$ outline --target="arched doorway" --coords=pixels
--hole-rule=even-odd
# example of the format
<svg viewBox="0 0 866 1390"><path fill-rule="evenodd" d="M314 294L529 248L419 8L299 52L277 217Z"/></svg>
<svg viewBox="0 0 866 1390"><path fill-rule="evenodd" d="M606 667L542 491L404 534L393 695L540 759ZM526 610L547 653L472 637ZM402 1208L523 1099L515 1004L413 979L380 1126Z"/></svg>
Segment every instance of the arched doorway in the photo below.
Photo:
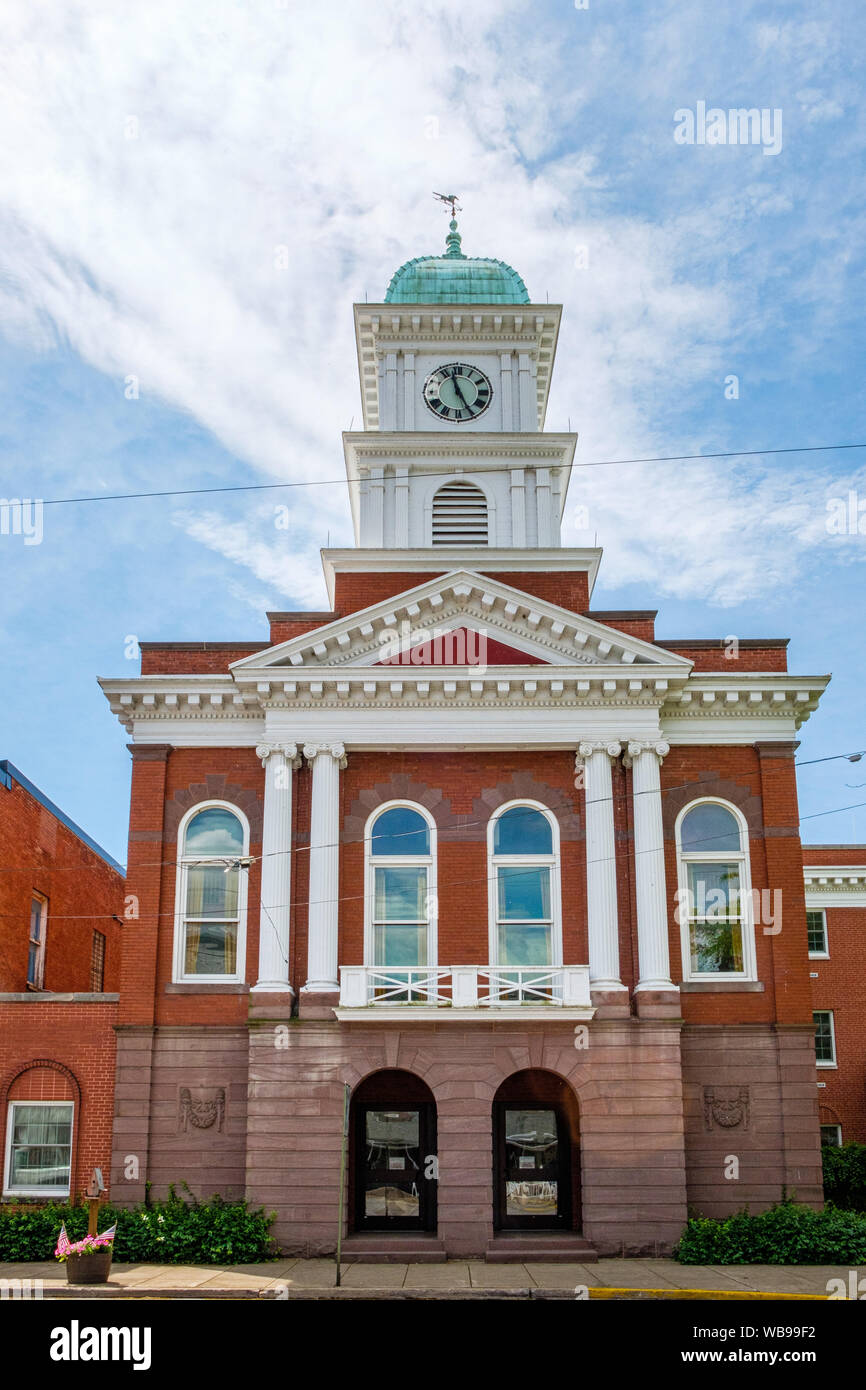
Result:
<svg viewBox="0 0 866 1390"><path fill-rule="evenodd" d="M436 1231L437 1152L436 1107L431 1089L417 1075L393 1068L371 1074L356 1089L351 1102L350 1131L353 1182L351 1193L351 1223L356 1231Z"/></svg>
<svg viewBox="0 0 866 1390"><path fill-rule="evenodd" d="M580 1215L579 1146L578 1110L575 1095L564 1079L546 1070L534 1069L515 1073L500 1084L493 1101L494 1182L494 1226L495 1230L564 1231L579 1229Z"/></svg>

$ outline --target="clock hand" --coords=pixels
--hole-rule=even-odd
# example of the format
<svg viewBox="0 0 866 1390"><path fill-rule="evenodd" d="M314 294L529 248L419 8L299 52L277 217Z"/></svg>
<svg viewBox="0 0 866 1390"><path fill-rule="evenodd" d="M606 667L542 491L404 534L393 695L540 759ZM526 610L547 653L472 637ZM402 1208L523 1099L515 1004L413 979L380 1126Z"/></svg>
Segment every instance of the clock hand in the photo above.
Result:
<svg viewBox="0 0 866 1390"><path fill-rule="evenodd" d="M457 394L464 407L468 409L468 404L458 383L458 379L455 373L452 377L452 383Z"/></svg>

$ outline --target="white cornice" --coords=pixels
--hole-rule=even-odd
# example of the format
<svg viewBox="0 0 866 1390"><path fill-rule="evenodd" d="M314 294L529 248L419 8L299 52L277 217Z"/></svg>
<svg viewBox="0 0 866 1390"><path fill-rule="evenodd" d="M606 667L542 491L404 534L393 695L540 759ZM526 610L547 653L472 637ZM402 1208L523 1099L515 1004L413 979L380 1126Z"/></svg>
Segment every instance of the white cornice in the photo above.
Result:
<svg viewBox="0 0 866 1390"><path fill-rule="evenodd" d="M795 732L815 709L830 680L829 676L800 676L783 673L754 673L700 672L693 673L686 685L671 691L665 702L662 713L664 725L675 742L712 741L705 737L694 739L693 734L711 730L713 725L729 721L732 716L745 719L756 716L791 716Z"/></svg>
<svg viewBox="0 0 866 1390"><path fill-rule="evenodd" d="M430 547L422 549L344 548L324 548L320 551L330 605L335 603L335 575L343 573L444 573L466 570L474 573L565 573L586 572L590 597L594 587L602 555L602 548L554 548L522 549L510 547Z"/></svg>
<svg viewBox="0 0 866 1390"><path fill-rule="evenodd" d="M616 669L619 675L626 666L637 679L648 664L675 673L683 679L693 665L688 659L512 587L502 581L468 570L459 570L427 580L408 590L233 663L230 669L238 681L248 673L278 666L282 674L312 667L319 670L377 660L382 651L382 634L398 631L404 623L417 632L459 625L462 616L500 642L519 641L522 649L544 661L594 667L600 665Z"/></svg>
<svg viewBox="0 0 866 1390"><path fill-rule="evenodd" d="M866 864L856 865L813 865L805 864L804 871L806 906L808 910L837 907L866 908Z"/></svg>
<svg viewBox="0 0 866 1390"><path fill-rule="evenodd" d="M354 304L355 331L365 430L377 430L380 416L378 392L378 359L383 351L447 348L468 345L478 348L489 345L498 352L511 350L529 352L536 362L536 388L539 428L543 428L562 311L562 305L454 305Z"/></svg>

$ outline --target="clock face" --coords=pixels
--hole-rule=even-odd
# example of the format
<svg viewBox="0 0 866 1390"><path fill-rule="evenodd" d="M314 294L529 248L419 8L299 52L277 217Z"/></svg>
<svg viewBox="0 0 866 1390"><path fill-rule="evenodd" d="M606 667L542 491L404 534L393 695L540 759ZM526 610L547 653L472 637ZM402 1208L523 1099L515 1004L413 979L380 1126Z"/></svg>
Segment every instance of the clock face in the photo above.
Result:
<svg viewBox="0 0 866 1390"><path fill-rule="evenodd" d="M476 367L463 363L451 363L439 367L428 376L424 386L424 400L428 408L440 419L457 423L475 419L487 409L492 399L492 386L487 376Z"/></svg>

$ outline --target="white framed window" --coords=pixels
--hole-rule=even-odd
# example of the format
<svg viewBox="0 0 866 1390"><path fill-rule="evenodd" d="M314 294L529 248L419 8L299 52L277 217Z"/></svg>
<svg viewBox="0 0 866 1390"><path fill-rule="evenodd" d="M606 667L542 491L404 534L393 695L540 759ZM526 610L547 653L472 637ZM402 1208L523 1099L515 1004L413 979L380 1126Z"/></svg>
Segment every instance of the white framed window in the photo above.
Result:
<svg viewBox="0 0 866 1390"><path fill-rule="evenodd" d="M33 892L31 897L27 975L27 987L36 990L42 990L44 981L45 948L48 908L48 899L40 893Z"/></svg>
<svg viewBox="0 0 866 1390"><path fill-rule="evenodd" d="M825 910L806 910L807 926L808 954L811 959L829 959L826 914Z"/></svg>
<svg viewBox="0 0 866 1390"><path fill-rule="evenodd" d="M836 1123L820 1124L820 1133L822 1146L842 1147L842 1128L840 1124Z"/></svg>
<svg viewBox="0 0 866 1390"><path fill-rule="evenodd" d="M7 1113L3 1193L10 1196L69 1196L70 1188L74 1105L72 1101L28 1101L10 1101Z"/></svg>
<svg viewBox="0 0 866 1390"><path fill-rule="evenodd" d="M528 967L554 968L562 965L562 951L559 828L557 818L539 802L508 802L497 810L488 825L489 891L489 944L491 965L523 972Z"/></svg>
<svg viewBox="0 0 866 1390"><path fill-rule="evenodd" d="M834 1020L833 1011L829 1010L813 1011L813 1019L815 1026L815 1041L816 1063L819 1068L835 1068L837 1065Z"/></svg>
<svg viewBox="0 0 866 1390"><path fill-rule="evenodd" d="M215 801L197 804L184 817L179 828L175 907L174 982L242 982L245 977L247 887L249 839L249 824L241 811L229 803Z"/></svg>
<svg viewBox="0 0 866 1390"><path fill-rule="evenodd" d="M679 813L676 824L678 875L677 915L681 930L683 980L753 980L757 979L747 823L739 810L728 802L707 798L689 804Z"/></svg>
<svg viewBox="0 0 866 1390"><path fill-rule="evenodd" d="M432 505L432 523L431 542L434 546L487 545L489 536L488 505L486 495L476 483L463 479L456 479L440 486L434 494Z"/></svg>
<svg viewBox="0 0 866 1390"><path fill-rule="evenodd" d="M365 829L366 883L365 904L365 964L387 968L388 975L437 966L436 825L426 808L410 802L394 801L379 807L368 819Z"/></svg>

